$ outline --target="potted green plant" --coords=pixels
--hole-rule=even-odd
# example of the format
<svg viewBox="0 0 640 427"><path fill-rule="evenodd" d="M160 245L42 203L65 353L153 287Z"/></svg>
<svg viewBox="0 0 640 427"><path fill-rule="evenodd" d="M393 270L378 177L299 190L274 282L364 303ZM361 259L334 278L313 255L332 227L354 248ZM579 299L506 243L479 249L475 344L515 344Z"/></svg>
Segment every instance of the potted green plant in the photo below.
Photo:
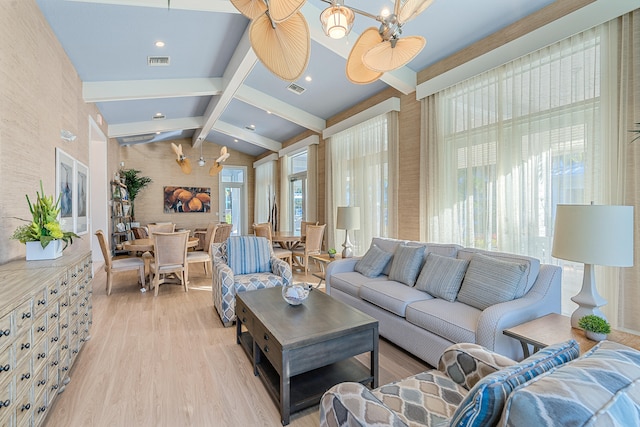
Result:
<svg viewBox="0 0 640 427"><path fill-rule="evenodd" d="M331 248L327 251L330 258L335 258L336 250L333 248Z"/></svg>
<svg viewBox="0 0 640 427"><path fill-rule="evenodd" d="M60 212L60 198L54 203L53 196L45 196L42 184L40 180L41 192L37 192L36 202L32 203L27 194L26 197L32 217L32 221L20 219L30 223L18 227L14 232L11 238L19 241L27 245L27 252L26 259L31 260L54 259L62 255L62 252L68 245L73 243L73 238L78 237L74 232L63 231L57 218ZM60 241L65 242L62 248Z"/></svg>
<svg viewBox="0 0 640 427"><path fill-rule="evenodd" d="M135 218L134 209L134 202L140 190L142 189L152 182L151 178L143 176L140 176L141 171L134 169L129 169L125 170L121 170L120 175L124 181L124 183L127 188L128 193L131 204L131 208L130 211L132 220L136 219Z"/></svg>
<svg viewBox="0 0 640 427"><path fill-rule="evenodd" d="M604 319L596 315L586 315L579 319L578 326L585 330L586 337L592 340L597 341L601 341L607 338L607 336L611 331L609 323Z"/></svg>

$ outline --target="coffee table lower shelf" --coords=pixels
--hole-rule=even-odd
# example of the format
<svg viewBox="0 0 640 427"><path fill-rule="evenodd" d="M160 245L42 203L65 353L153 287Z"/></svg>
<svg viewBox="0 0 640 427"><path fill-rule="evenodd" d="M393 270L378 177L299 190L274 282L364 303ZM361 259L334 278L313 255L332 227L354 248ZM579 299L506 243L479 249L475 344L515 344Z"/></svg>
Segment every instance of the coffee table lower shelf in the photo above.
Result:
<svg viewBox="0 0 640 427"><path fill-rule="evenodd" d="M370 369L355 358L350 358L294 376L290 379L291 385L291 396L290 409L291 413L313 406L319 403L322 396L330 387L342 382L358 382L364 385L371 384L373 380ZM280 401L280 376L261 351L260 363L256 366L258 375L275 403L279 405ZM253 340L249 332L243 332L239 342L252 363L253 361Z"/></svg>

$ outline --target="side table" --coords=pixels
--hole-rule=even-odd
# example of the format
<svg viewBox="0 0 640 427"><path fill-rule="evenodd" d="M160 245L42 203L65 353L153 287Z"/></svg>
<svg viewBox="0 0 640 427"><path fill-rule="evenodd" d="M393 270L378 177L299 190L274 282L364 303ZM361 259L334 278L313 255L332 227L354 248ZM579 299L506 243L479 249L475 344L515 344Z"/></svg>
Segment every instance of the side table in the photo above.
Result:
<svg viewBox="0 0 640 427"><path fill-rule="evenodd" d="M549 345L573 339L577 341L580 347L580 353L583 354L598 343L587 338L586 337L583 330L571 327L571 321L570 317L554 313L545 316L502 331L505 335L517 339L521 343L525 359L530 355L529 344L533 347L534 353L540 349ZM640 350L640 336L617 330L612 330L607 339L627 346L635 349Z"/></svg>
<svg viewBox="0 0 640 427"><path fill-rule="evenodd" d="M319 279L320 279L318 285L314 286L317 288L322 284L326 277L325 271L328 264L334 261L342 258L340 254L335 254L334 258L329 257L328 253L321 253L323 254L311 255L310 254L310 258L314 260L320 267L320 271L314 272L311 274Z"/></svg>

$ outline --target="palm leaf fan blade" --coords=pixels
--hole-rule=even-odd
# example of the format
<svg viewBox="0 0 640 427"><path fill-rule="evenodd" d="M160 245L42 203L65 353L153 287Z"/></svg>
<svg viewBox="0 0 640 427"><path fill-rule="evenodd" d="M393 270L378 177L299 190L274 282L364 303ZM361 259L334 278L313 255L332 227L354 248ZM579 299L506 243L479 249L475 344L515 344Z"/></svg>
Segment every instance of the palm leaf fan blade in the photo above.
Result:
<svg viewBox="0 0 640 427"><path fill-rule="evenodd" d="M176 160L181 169L184 174L190 174L192 170L192 168L189 159L184 158L186 159L180 160Z"/></svg>
<svg viewBox="0 0 640 427"><path fill-rule="evenodd" d="M266 4L261 0L231 0L231 2L237 10L241 12L243 15L252 20L255 19L262 14L267 10Z"/></svg>
<svg viewBox="0 0 640 427"><path fill-rule="evenodd" d="M308 25L302 14L298 11L289 19L278 24L273 28L270 20L266 14L262 15L251 23L250 32L250 40L253 49L264 66L277 76L286 81L293 81L299 78L305 70L308 63L310 52L310 35Z"/></svg>
<svg viewBox="0 0 640 427"><path fill-rule="evenodd" d="M406 0L402 6L400 12L398 16L398 20L403 24L409 21L414 18L420 14L433 3L433 0Z"/></svg>
<svg viewBox="0 0 640 427"><path fill-rule="evenodd" d="M288 19L300 10L306 0L271 0L269 3L269 12L272 20L277 23L280 23Z"/></svg>
<svg viewBox="0 0 640 427"><path fill-rule="evenodd" d="M362 61L363 54L370 49L383 41L376 27L370 27L362 33L355 43L348 57L346 67L346 73L347 77L352 83L359 84L368 84L378 79L383 73L367 68Z"/></svg>
<svg viewBox="0 0 640 427"><path fill-rule="evenodd" d="M402 67L412 60L423 48L427 42L422 36L411 36L397 40L394 48L390 42L385 42L373 47L363 55L362 59L364 64L373 71L386 72Z"/></svg>

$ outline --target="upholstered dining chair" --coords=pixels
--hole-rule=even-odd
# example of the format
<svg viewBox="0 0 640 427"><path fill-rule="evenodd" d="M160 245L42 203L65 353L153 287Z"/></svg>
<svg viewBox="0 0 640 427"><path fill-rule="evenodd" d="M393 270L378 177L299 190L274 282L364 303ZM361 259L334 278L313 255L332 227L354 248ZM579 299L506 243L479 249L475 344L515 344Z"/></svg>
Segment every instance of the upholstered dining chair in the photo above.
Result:
<svg viewBox="0 0 640 427"><path fill-rule="evenodd" d="M113 274L118 272L138 270L141 285L144 287L145 283L145 278L144 263L142 258L134 257L121 258L113 260L109 246L109 245L102 230L97 230L95 234L97 238L104 258L105 264L104 268L107 275L106 289L107 295L111 295L113 276Z"/></svg>
<svg viewBox="0 0 640 427"><path fill-rule="evenodd" d="M175 224L173 223L162 223L160 224L149 224L147 225L148 231L149 236L152 237L154 233L158 232L165 233L173 233L175 230Z"/></svg>
<svg viewBox="0 0 640 427"><path fill-rule="evenodd" d="M219 223L215 228L211 243L221 243L226 241L230 236L231 232L233 228L233 224L223 223Z"/></svg>
<svg viewBox="0 0 640 427"><path fill-rule="evenodd" d="M150 265L150 273L153 277L150 281L150 290L155 286L155 291L154 295L157 296L160 283L160 276L166 276L168 274L173 273L177 276L185 291L188 292L188 285L187 280L188 274L187 251L187 244L190 230L171 233L153 232L152 237L154 240L154 259Z"/></svg>
<svg viewBox="0 0 640 427"><path fill-rule="evenodd" d="M193 249L196 251L209 251L209 247L216 228L220 224L212 222L213 223L209 223L206 229L197 229L193 231L193 236L199 239L198 245Z"/></svg>
<svg viewBox="0 0 640 427"><path fill-rule="evenodd" d="M205 275L207 276L210 274L212 258L211 257L210 247L210 243L206 243L210 250L204 251L196 250L187 252L187 261L189 265L199 263L203 263Z"/></svg>
<svg viewBox="0 0 640 427"><path fill-rule="evenodd" d="M308 225L306 228L306 241L304 247L297 247L292 250L293 262L296 266L303 269L306 276L308 269L309 256L320 254L322 245L324 232L326 224L321 225Z"/></svg>
<svg viewBox="0 0 640 427"><path fill-rule="evenodd" d="M254 224L253 227L255 235L260 237L264 237L270 242L271 248L274 254L277 258L282 259L288 262L290 267L292 267L292 251L284 248L276 247L273 245L272 236L272 229L270 223L260 223L258 224Z"/></svg>
<svg viewBox="0 0 640 427"><path fill-rule="evenodd" d="M303 247L306 241L307 229L308 225L318 225L318 221L301 221L300 232L300 242L297 247Z"/></svg>

